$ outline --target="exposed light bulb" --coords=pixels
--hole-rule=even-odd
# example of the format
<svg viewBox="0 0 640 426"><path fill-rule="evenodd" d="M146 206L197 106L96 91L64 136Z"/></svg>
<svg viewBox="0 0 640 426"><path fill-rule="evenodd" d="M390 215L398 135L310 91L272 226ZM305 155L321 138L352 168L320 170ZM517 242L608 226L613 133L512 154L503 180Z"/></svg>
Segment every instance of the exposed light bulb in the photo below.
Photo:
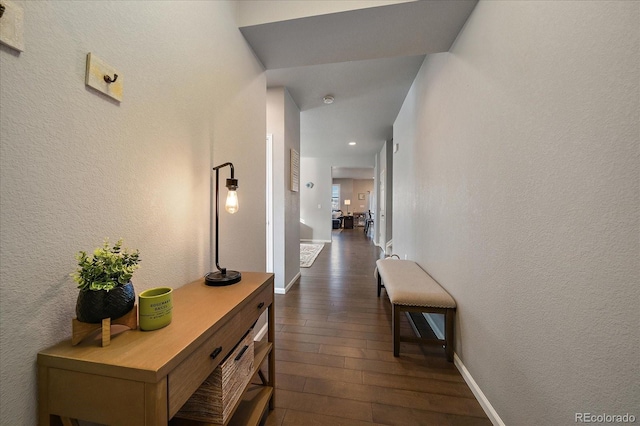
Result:
<svg viewBox="0 0 640 426"><path fill-rule="evenodd" d="M234 190L229 190L228 193L225 205L225 208L228 213L233 214L238 211L239 206L238 205L238 201L237 192Z"/></svg>

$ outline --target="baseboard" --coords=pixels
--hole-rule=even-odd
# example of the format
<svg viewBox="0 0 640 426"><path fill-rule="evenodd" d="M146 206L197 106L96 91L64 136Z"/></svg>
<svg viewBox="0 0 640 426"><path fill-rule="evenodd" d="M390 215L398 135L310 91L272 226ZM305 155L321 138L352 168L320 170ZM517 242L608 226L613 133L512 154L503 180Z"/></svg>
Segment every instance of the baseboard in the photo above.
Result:
<svg viewBox="0 0 640 426"><path fill-rule="evenodd" d="M275 288L274 291L275 294L286 294L286 293L300 277L301 275L299 271L294 278L286 285L284 289L279 288Z"/></svg>
<svg viewBox="0 0 640 426"><path fill-rule="evenodd" d="M445 336L444 331L441 326L437 321L434 316L435 315L441 315L443 314L438 314L424 313L423 315L431 328L438 339L445 339Z"/></svg>
<svg viewBox="0 0 640 426"><path fill-rule="evenodd" d="M491 422L495 426L505 426L505 423L501 419L489 401L479 387L456 353L454 353L454 363L465 381L478 401Z"/></svg>
<svg viewBox="0 0 640 426"><path fill-rule="evenodd" d="M331 240L324 240L306 239L300 239L300 242L305 243L330 243L333 241Z"/></svg>
<svg viewBox="0 0 640 426"><path fill-rule="evenodd" d="M384 246L377 241L374 240L373 243L376 247L380 248L380 249L384 255L391 255L392 253L392 240L391 240Z"/></svg>
<svg viewBox="0 0 640 426"><path fill-rule="evenodd" d="M265 323L261 328L254 336L254 341L258 341L262 340L267 333L268 331L268 323Z"/></svg>

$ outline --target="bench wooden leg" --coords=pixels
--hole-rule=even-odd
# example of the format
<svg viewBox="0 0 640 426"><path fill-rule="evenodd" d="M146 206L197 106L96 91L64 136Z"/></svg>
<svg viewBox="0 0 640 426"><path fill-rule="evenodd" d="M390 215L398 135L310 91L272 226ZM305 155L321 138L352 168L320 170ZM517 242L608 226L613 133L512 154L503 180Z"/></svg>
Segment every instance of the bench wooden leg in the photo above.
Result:
<svg viewBox="0 0 640 426"><path fill-rule="evenodd" d="M454 327L455 309L446 309L445 326L445 339L446 343L445 348L447 358L449 362L453 362L454 346Z"/></svg>
<svg viewBox="0 0 640 426"><path fill-rule="evenodd" d="M394 357L399 357L400 343L400 317L401 309L396 305L392 303L392 317L393 339L393 345Z"/></svg>

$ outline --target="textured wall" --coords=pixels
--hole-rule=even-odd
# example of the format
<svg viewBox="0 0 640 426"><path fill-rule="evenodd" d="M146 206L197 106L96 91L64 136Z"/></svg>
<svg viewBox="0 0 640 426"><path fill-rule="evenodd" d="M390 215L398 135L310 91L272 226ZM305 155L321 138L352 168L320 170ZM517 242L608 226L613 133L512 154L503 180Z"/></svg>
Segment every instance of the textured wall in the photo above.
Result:
<svg viewBox="0 0 640 426"><path fill-rule="evenodd" d="M507 425L574 425L574 412L639 414L640 318L638 311L640 273L639 222L640 190L639 125L639 32L640 2L508 2L488 1L479 3L450 52L427 57L394 125L394 140L401 148L394 156L394 252L414 258L450 291L459 304L456 352Z"/></svg>
<svg viewBox="0 0 640 426"><path fill-rule="evenodd" d="M105 236L125 238L126 245L141 249L142 264L133 281L137 291L160 285L176 287L202 276L210 267L210 199L212 162L234 161L240 184L240 212L222 222L234 225L221 235L221 260L234 268L264 270L264 195L265 75L235 25L235 6L230 2L104 2L17 2L25 10L25 51L19 55L2 45L0 51L0 424L36 425L36 352L69 336L77 291L69 275L75 268L74 252L81 249L92 250ZM124 101L119 104L84 87L85 55L91 51L121 71L124 81Z"/></svg>

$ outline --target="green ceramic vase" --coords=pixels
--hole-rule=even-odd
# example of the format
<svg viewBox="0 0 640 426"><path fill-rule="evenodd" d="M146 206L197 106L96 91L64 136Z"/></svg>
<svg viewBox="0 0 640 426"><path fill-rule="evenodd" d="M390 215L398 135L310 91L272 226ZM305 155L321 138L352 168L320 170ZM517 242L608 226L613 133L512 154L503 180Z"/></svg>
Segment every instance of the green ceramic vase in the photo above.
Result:
<svg viewBox="0 0 640 426"><path fill-rule="evenodd" d="M172 288L166 287L159 287L146 290L139 294L139 325L141 330L149 331L158 329L166 326L170 324L172 320Z"/></svg>

